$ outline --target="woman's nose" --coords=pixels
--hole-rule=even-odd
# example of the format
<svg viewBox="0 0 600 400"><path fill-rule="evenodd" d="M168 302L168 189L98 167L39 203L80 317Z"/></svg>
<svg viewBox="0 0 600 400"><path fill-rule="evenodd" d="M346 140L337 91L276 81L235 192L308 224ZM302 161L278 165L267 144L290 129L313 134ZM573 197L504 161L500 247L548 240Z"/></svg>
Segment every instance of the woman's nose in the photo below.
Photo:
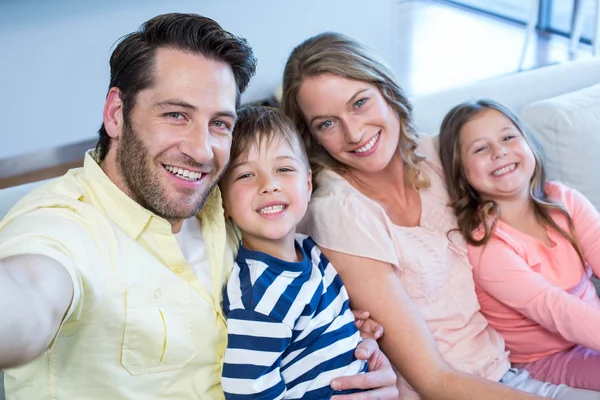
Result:
<svg viewBox="0 0 600 400"><path fill-rule="evenodd" d="M362 125L355 123L346 123L345 132L346 140L350 143L355 143L357 144L361 142L364 136L365 129Z"/></svg>

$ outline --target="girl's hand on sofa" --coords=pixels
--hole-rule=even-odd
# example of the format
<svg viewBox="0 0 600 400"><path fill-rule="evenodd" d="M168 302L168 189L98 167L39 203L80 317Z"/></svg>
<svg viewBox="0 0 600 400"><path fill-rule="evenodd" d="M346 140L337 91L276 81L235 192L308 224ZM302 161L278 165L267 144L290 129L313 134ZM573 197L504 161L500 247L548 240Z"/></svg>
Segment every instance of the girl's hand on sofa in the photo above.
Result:
<svg viewBox="0 0 600 400"><path fill-rule="evenodd" d="M376 340L382 337L384 330L383 326L376 321L370 318L370 314L368 311L358 310L352 310L355 318L355 326L359 329L361 337L364 339L369 338Z"/></svg>

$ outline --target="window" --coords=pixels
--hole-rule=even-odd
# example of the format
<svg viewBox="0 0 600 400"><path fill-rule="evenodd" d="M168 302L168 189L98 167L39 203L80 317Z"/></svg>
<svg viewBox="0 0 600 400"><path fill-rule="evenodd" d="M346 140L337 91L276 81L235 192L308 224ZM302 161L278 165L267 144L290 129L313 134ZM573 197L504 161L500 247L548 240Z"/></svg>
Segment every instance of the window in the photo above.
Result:
<svg viewBox="0 0 600 400"><path fill-rule="evenodd" d="M590 39L593 35L594 25L595 5L595 1L578 0L540 0L540 17L538 21L538 27L540 30L565 36L570 36L572 28L573 9L575 1L579 1L583 14L583 25L582 38L584 42L590 43ZM448 2L457 4L502 18L525 24L526 24L529 18L529 13L532 1L525 0L445 0Z"/></svg>

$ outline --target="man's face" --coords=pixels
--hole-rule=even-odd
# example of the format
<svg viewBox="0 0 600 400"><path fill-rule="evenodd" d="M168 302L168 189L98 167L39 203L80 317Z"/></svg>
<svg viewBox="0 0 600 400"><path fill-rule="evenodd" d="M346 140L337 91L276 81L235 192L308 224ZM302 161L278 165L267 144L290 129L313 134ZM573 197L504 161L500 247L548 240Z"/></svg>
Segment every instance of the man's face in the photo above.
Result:
<svg viewBox="0 0 600 400"><path fill-rule="evenodd" d="M116 177L110 177L131 197L144 207L174 224L199 212L206 198L217 182L229 160L232 130L235 122L236 85L233 73L229 65L177 50L164 48L157 51L153 86L138 93L130 115L124 119L120 135L113 138L107 162L111 161L110 153L116 151L115 163Z"/></svg>

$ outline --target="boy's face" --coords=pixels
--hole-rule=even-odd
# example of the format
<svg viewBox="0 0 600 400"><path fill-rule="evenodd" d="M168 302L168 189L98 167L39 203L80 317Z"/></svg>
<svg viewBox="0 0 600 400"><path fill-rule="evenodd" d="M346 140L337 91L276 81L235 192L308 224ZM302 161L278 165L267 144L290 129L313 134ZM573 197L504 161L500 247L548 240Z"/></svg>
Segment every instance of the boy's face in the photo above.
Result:
<svg viewBox="0 0 600 400"><path fill-rule="evenodd" d="M221 183L226 214L231 217L241 230L244 245L252 249L270 253L274 245L293 245L297 225L305 215L312 190L311 172L303 161L300 150L291 148L289 144L275 137L267 146L266 140L259 146L253 146L248 153L247 159L232 160L232 165Z"/></svg>

